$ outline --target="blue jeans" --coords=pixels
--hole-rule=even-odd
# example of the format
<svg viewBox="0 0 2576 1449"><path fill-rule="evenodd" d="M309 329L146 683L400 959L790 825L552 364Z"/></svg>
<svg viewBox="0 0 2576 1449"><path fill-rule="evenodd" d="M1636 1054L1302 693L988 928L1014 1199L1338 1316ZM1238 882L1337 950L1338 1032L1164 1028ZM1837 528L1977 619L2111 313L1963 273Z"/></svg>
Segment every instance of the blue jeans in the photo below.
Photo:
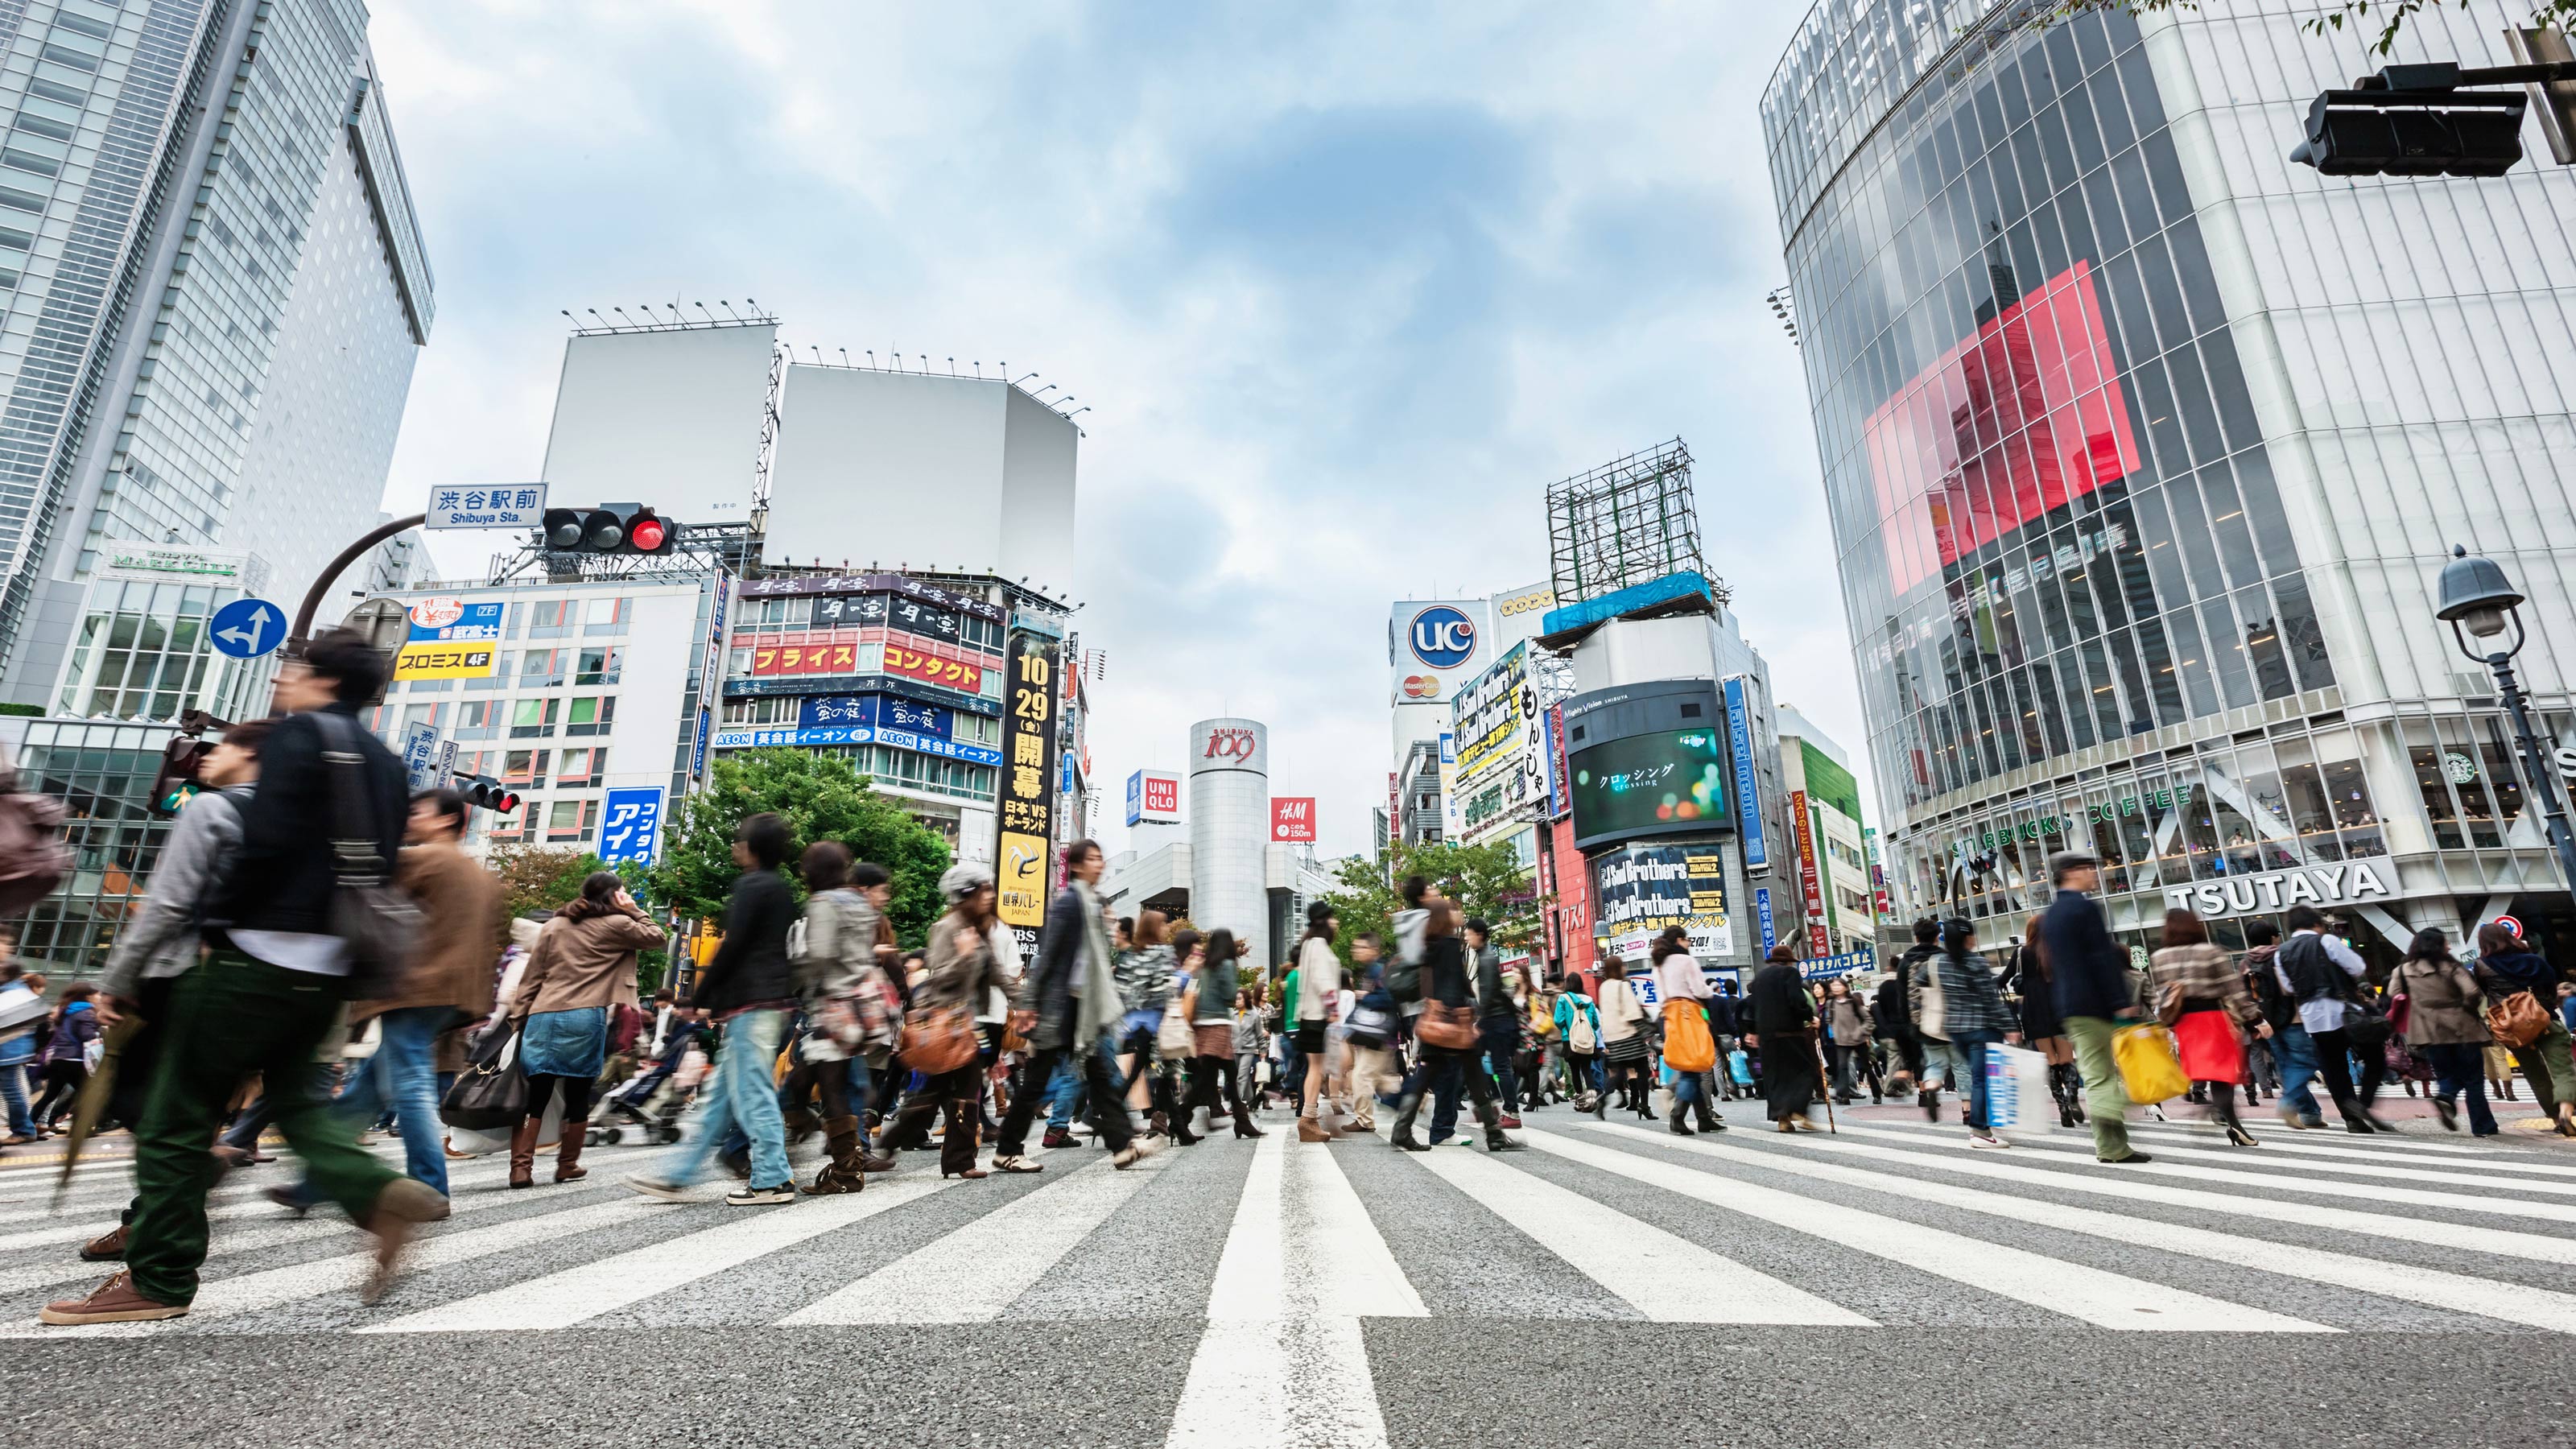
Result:
<svg viewBox="0 0 2576 1449"><path fill-rule="evenodd" d="M2438 1100L2447 1104L2462 1094L2466 1094L2472 1133L2478 1136L2494 1135L2498 1129L2485 1093L2482 1046L2474 1043L2429 1045L2415 1048L2427 1058L2436 1073Z"/></svg>
<svg viewBox="0 0 2576 1449"><path fill-rule="evenodd" d="M1068 1129L1073 1119L1074 1109L1082 1089L1082 1074L1076 1067L1076 1057L1068 1054L1060 1059L1048 1083L1050 1106L1047 1124L1049 1132L1060 1132Z"/></svg>
<svg viewBox="0 0 2576 1449"><path fill-rule="evenodd" d="M338 1102L360 1128L389 1112L396 1118L405 1148L407 1175L445 1194L448 1190L443 1141L444 1129L439 1119L434 1066L435 1039L443 1024L457 1015L452 1007L398 1008L381 1016L378 1051L353 1075Z"/></svg>
<svg viewBox="0 0 2576 1449"><path fill-rule="evenodd" d="M2303 1119L2313 1124L2323 1122L2323 1115L2309 1086L2318 1077L2320 1068L2315 1046L2307 1031L2295 1022L2279 1028L2271 1039L2271 1046L2280 1075L2279 1099L2286 1107L2295 1109Z"/></svg>
<svg viewBox="0 0 2576 1449"><path fill-rule="evenodd" d="M26 1092L23 1064L13 1062L0 1066L0 1103L6 1104L9 1135L34 1136L35 1125L29 1111L29 1099Z"/></svg>
<svg viewBox="0 0 2576 1449"><path fill-rule="evenodd" d="M1950 1055L1961 1064L1968 1081L1961 1088L1969 1100L1968 1126L1985 1131L1990 1127L1988 1089L1985 1072L1988 1048L2001 1041L2001 1033L1989 1030L1953 1030L1950 1041Z"/></svg>
<svg viewBox="0 0 2576 1449"><path fill-rule="evenodd" d="M786 1156L784 1123L772 1077L789 1013L775 1009L740 1012L724 1024L712 1089L705 1093L695 1114L694 1128L671 1157L663 1180L684 1187L700 1179L718 1143L739 1125L747 1138L751 1157L750 1184L756 1188L789 1186L793 1180Z"/></svg>

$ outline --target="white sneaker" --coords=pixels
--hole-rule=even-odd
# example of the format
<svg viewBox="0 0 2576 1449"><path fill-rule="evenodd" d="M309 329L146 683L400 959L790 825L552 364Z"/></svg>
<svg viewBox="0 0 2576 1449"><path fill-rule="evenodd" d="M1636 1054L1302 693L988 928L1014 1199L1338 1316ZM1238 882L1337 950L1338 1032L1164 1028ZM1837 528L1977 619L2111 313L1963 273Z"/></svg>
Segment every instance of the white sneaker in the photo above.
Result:
<svg viewBox="0 0 2576 1449"><path fill-rule="evenodd" d="M622 1179L624 1185L632 1190L649 1197L671 1202L683 1202L687 1200L687 1191L685 1187L635 1173Z"/></svg>
<svg viewBox="0 0 2576 1449"><path fill-rule="evenodd" d="M2010 1145L1998 1136L1988 1132L1971 1132L1969 1141L1972 1148L1983 1149L2005 1149Z"/></svg>
<svg viewBox="0 0 2576 1449"><path fill-rule="evenodd" d="M746 1186L727 1195L724 1202L733 1206L775 1205L793 1203L797 1196L795 1188L790 1185L762 1188Z"/></svg>

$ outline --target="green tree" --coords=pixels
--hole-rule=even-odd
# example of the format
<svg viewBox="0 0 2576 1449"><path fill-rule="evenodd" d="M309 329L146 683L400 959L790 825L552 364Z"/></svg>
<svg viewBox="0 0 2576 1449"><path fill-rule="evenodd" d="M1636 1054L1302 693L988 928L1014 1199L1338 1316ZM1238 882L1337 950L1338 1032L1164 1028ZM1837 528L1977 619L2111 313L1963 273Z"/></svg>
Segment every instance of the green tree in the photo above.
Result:
<svg viewBox="0 0 2576 1449"><path fill-rule="evenodd" d="M503 885L505 911L502 942L507 943L507 919L514 919L530 911L559 909L578 896L587 875L607 868L596 854L583 849L529 845L499 846L490 851L485 864Z"/></svg>
<svg viewBox="0 0 2576 1449"><path fill-rule="evenodd" d="M1396 885L1410 875L1421 875L1435 892L1459 903L1463 917L1481 918L1492 924L1494 943L1508 947L1528 942L1538 931L1540 904L1531 875L1520 866L1508 841L1476 845L1439 841L1411 847L1395 841L1375 860L1353 856L1339 863L1336 889L1326 896L1342 926L1339 947L1347 960L1347 942L1362 934L1390 935L1392 916L1404 907Z"/></svg>
<svg viewBox="0 0 2576 1449"><path fill-rule="evenodd" d="M769 810L787 818L792 835L791 860L811 841L832 840L847 845L856 860L878 863L892 874L895 890L887 912L904 944L919 945L942 908L936 882L953 858L945 840L880 793L845 758L787 748L720 753L711 761L707 786L688 797L665 833L663 859L647 874L652 897L686 916L718 917L738 869L730 854L736 824L749 815Z"/></svg>

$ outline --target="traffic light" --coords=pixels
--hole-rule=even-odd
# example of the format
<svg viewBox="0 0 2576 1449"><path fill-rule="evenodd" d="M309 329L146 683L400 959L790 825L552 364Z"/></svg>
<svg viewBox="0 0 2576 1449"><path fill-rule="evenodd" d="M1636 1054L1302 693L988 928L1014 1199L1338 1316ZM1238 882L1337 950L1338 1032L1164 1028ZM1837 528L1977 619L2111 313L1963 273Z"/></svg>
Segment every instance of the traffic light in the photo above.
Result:
<svg viewBox="0 0 2576 1449"><path fill-rule="evenodd" d="M179 728L167 743L146 805L152 814L174 816L203 789L198 780L199 769L212 745L201 737L205 730L230 728L225 722L203 711L190 709L183 714Z"/></svg>
<svg viewBox="0 0 2576 1449"><path fill-rule="evenodd" d="M680 526L660 518L654 509L637 503L610 503L588 508L551 508L543 514L542 527L547 546L554 551L657 556L671 554L677 541Z"/></svg>
<svg viewBox="0 0 2576 1449"><path fill-rule="evenodd" d="M2460 86L2522 79L2524 67L2469 70L2447 63L2389 66L2356 82L2354 89L2325 91L2312 102L2302 140L2288 158L2326 175L2456 176L2485 177L2503 175L2524 158L2519 132L2529 98L2522 90L2463 90Z"/></svg>
<svg viewBox="0 0 2576 1449"><path fill-rule="evenodd" d="M489 777L460 775L455 777L455 786L467 805L505 815L514 813L520 808L521 797Z"/></svg>

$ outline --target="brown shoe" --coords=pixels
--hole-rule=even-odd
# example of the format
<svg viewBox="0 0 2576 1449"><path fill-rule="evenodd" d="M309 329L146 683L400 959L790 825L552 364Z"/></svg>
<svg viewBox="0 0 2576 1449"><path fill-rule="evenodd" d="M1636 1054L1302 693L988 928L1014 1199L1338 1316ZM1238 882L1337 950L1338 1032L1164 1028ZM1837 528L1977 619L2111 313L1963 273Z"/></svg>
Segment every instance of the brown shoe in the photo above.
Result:
<svg viewBox="0 0 2576 1449"><path fill-rule="evenodd" d="M1301 1116L1298 1120L1298 1140L1302 1143L1325 1143L1333 1140L1333 1135L1314 1118Z"/></svg>
<svg viewBox="0 0 2576 1449"><path fill-rule="evenodd" d="M587 1170L579 1165L579 1159L586 1141L586 1132L577 1128L568 1126L562 1134L552 1178L557 1183L579 1180L587 1175Z"/></svg>
<svg viewBox="0 0 2576 1449"><path fill-rule="evenodd" d="M524 1119L513 1131L509 1145L509 1169L508 1186L515 1189L533 1186L534 1161L541 1122L531 1119Z"/></svg>
<svg viewBox="0 0 2576 1449"><path fill-rule="evenodd" d="M127 1228L121 1222L117 1227L85 1243L79 1251L79 1257L86 1261L121 1261L125 1256L127 1240Z"/></svg>
<svg viewBox="0 0 2576 1449"><path fill-rule="evenodd" d="M187 1304L167 1304L146 1297L133 1287L129 1274L120 1270L87 1296L48 1303L40 1312L40 1322L52 1325L78 1325L116 1322L164 1320L186 1315L190 1310Z"/></svg>
<svg viewBox="0 0 2576 1449"><path fill-rule="evenodd" d="M380 1301L390 1289L398 1271L400 1255L418 1224L446 1218L451 1210L447 1197L412 1178L395 1178L381 1190L363 1227L377 1239L374 1265L360 1292L360 1303L370 1306Z"/></svg>

